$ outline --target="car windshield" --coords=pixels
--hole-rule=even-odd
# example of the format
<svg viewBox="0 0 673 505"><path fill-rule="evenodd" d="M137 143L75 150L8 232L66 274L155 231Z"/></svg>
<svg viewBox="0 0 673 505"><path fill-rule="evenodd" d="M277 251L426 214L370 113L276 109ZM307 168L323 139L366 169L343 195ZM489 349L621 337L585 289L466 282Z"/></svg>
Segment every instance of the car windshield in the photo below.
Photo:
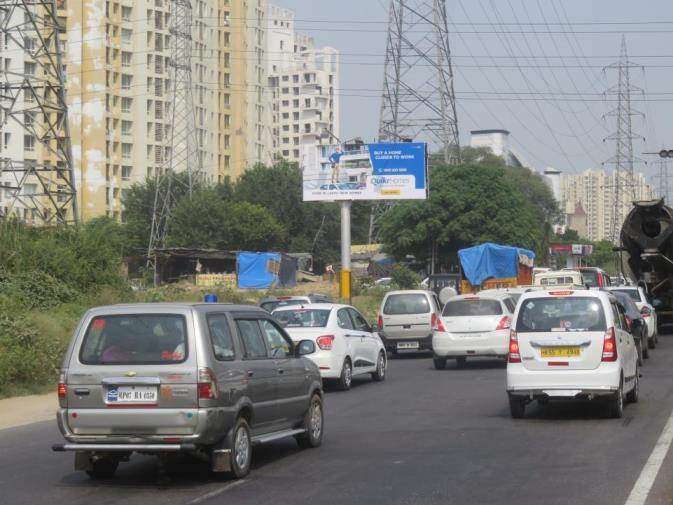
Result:
<svg viewBox="0 0 673 505"><path fill-rule="evenodd" d="M280 301L274 300L275 301L262 302L260 305L263 309L269 312L271 312L279 305Z"/></svg>
<svg viewBox="0 0 673 505"><path fill-rule="evenodd" d="M524 301L520 309L516 326L516 332L587 331L606 331L606 321L600 299L589 297L552 297L550 298L532 298Z"/></svg>
<svg viewBox="0 0 673 505"><path fill-rule="evenodd" d="M276 311L272 314L283 327L290 328L303 328L326 327L331 310L327 309L297 309L295 310L284 310Z"/></svg>
<svg viewBox="0 0 673 505"><path fill-rule="evenodd" d="M496 300L482 299L461 299L459 300L449 301L445 306L443 312L443 316L451 317L464 316L483 316L502 315L502 308L500 302Z"/></svg>
<svg viewBox="0 0 673 505"><path fill-rule="evenodd" d="M641 301L640 296L640 295L637 289L618 289L616 290L611 290L614 292L623 293L627 295L634 301L639 302Z"/></svg>
<svg viewBox="0 0 673 505"><path fill-rule="evenodd" d="M598 278L598 273L595 271L583 271L581 272L583 284L589 287L599 287Z"/></svg>
<svg viewBox="0 0 673 505"><path fill-rule="evenodd" d="M419 293L411 293L407 294L394 294L389 296L386 300L383 310L384 314L389 315L423 314L430 312L430 304L426 295Z"/></svg>
<svg viewBox="0 0 673 505"><path fill-rule="evenodd" d="M184 362L187 355L187 335L185 319L182 315L154 314L143 314L141 315L112 315L95 317L90 323L84 338L80 354L81 362L87 364L111 365L130 364L168 364Z"/></svg>

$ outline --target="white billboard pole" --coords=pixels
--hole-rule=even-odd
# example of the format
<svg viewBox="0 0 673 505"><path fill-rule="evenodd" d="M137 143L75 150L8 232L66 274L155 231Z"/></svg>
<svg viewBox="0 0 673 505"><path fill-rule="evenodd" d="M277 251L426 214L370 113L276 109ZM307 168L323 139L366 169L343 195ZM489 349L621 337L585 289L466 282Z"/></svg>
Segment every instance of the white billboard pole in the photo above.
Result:
<svg viewBox="0 0 673 505"><path fill-rule="evenodd" d="M351 211L352 201L340 201L341 213L341 258L340 293L342 300L348 300L349 304L351 301Z"/></svg>

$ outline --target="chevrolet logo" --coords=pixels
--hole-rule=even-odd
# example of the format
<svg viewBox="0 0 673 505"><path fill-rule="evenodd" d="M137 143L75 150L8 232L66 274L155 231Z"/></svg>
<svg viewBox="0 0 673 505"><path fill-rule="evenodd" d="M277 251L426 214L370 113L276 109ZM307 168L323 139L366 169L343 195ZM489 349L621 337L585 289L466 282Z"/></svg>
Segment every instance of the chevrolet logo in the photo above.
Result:
<svg viewBox="0 0 673 505"><path fill-rule="evenodd" d="M135 377L137 375L136 372L132 371L130 371L126 373L125 376L130 377Z"/></svg>

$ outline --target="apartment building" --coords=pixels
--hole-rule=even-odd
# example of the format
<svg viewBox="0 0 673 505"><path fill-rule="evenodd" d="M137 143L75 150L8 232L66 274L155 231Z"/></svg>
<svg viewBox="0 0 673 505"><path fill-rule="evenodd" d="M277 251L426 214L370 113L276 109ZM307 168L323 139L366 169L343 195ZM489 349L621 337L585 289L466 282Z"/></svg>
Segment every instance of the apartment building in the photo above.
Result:
<svg viewBox="0 0 673 505"><path fill-rule="evenodd" d="M331 47L316 48L313 39L305 35L295 32L295 16L293 11L269 4L267 20L268 73L271 103L272 125L272 145L275 158L301 163L304 156L304 150L324 141L328 143L339 136L339 52Z"/></svg>
<svg viewBox="0 0 673 505"><path fill-rule="evenodd" d="M626 196L622 197L622 204L617 217L617 223L618 229L632 207L632 200L649 200L655 198L655 192L647 182L643 173L635 173L631 184L628 180L628 176L624 173L607 172L603 170L587 170L578 174L560 174L560 206L565 215L567 224L576 223L585 224L585 237L592 241L609 240L611 236L614 208L616 197L615 190L618 184L622 191L627 191Z"/></svg>

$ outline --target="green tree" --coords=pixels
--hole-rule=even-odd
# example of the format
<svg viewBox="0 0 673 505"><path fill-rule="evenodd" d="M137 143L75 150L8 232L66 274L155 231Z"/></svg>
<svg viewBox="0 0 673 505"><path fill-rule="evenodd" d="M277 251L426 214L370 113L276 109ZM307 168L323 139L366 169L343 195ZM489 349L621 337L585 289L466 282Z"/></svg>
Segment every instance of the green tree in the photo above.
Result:
<svg viewBox="0 0 673 505"><path fill-rule="evenodd" d="M604 240L595 243L593 246L593 251L591 255L586 258L585 264L588 266L592 266L602 268L611 275L616 275L617 271L616 264L616 256L613 250L613 245L610 241Z"/></svg>

